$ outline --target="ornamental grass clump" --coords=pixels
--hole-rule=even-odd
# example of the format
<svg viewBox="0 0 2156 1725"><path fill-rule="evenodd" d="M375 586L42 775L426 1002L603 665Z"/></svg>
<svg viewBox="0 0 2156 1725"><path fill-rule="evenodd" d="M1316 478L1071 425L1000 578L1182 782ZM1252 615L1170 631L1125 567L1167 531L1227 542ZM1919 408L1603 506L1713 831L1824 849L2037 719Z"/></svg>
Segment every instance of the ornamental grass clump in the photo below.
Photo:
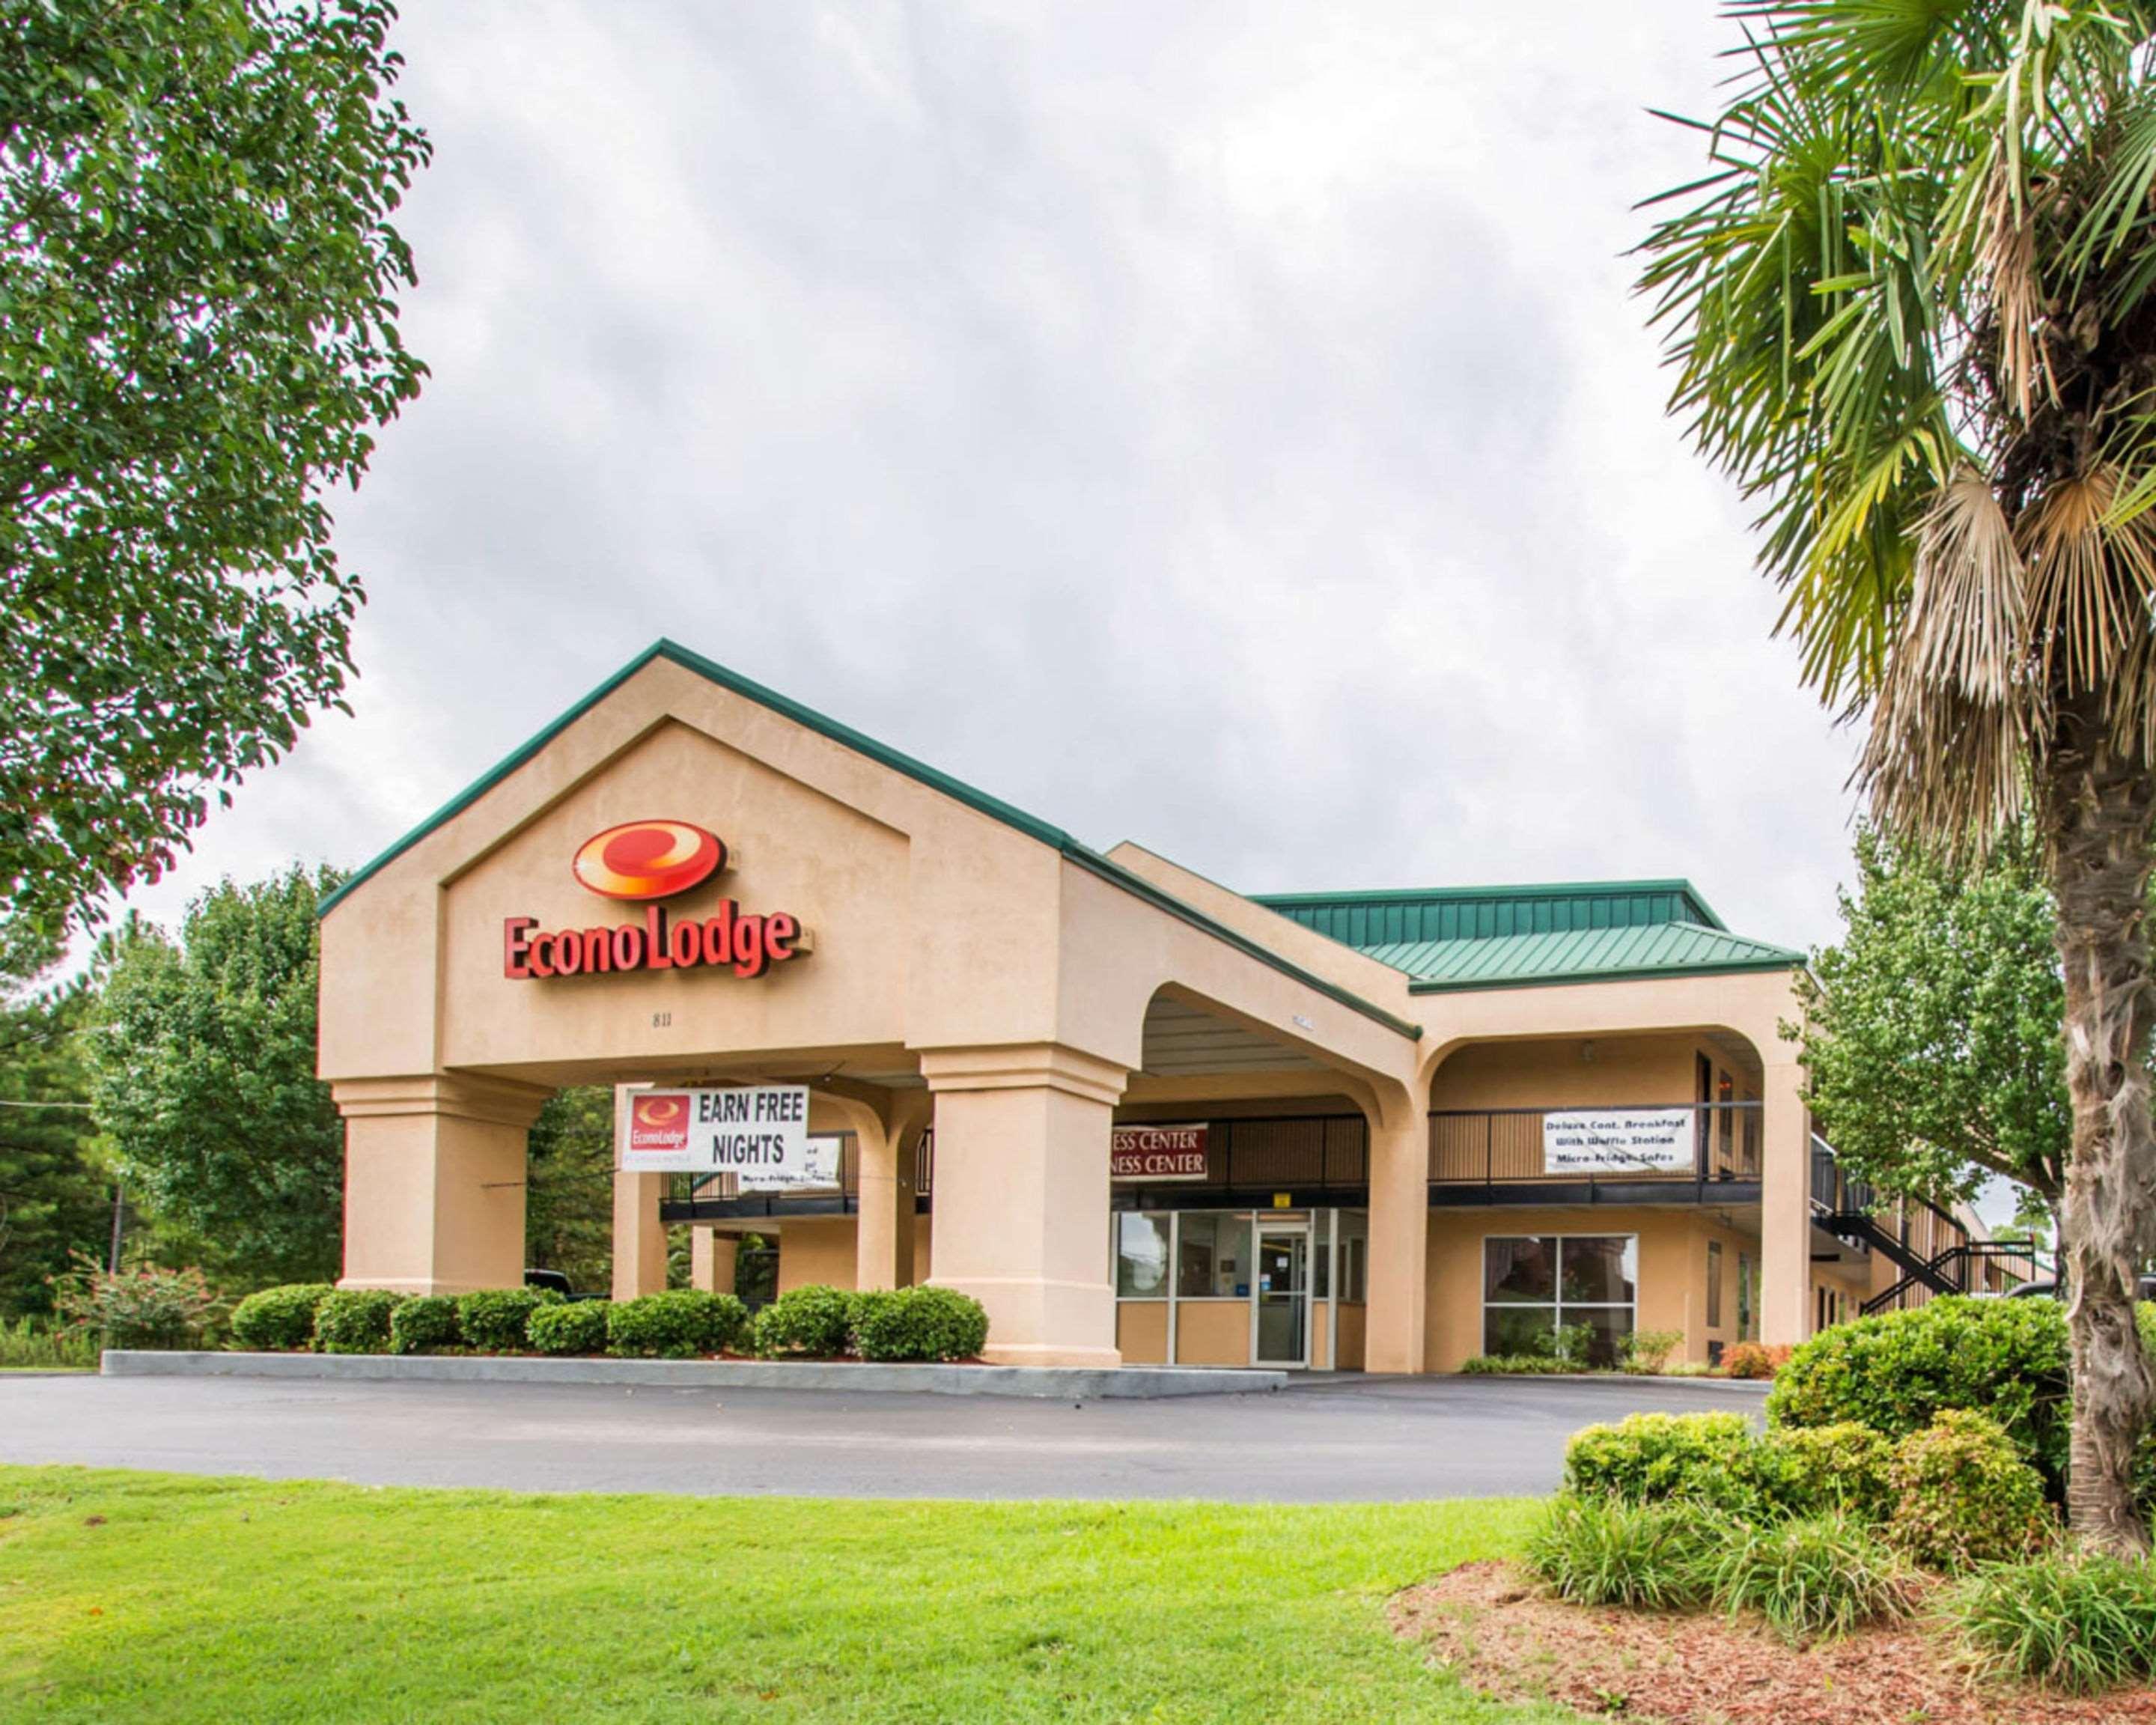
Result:
<svg viewBox="0 0 2156 1725"><path fill-rule="evenodd" d="M230 1328L234 1341L244 1348L261 1351L305 1350L312 1344L316 1307L334 1289L331 1284L294 1284L259 1290L242 1300L231 1315Z"/></svg>
<svg viewBox="0 0 2156 1725"><path fill-rule="evenodd" d="M1713 1604L1732 1615L1755 1610L1780 1638L1794 1645L1841 1635L1866 1623L1906 1615L1911 1608L1911 1572L1862 1522L1846 1516L1830 1514L1794 1518L1764 1526L1736 1522L1710 1569Z"/></svg>
<svg viewBox="0 0 2156 1725"><path fill-rule="evenodd" d="M608 1345L609 1303L596 1300L543 1305L532 1311L526 1325L529 1344L540 1353L557 1357L595 1355L605 1353Z"/></svg>
<svg viewBox="0 0 2156 1725"><path fill-rule="evenodd" d="M1700 1608L1710 1600L1714 1553L1732 1532L1722 1517L1689 1502L1635 1503L1609 1497L1587 1497L1568 1491L1551 1501L1528 1535L1524 1553L1527 1569L1561 1597L1579 1604L1671 1610Z"/></svg>
<svg viewBox="0 0 2156 1725"><path fill-rule="evenodd" d="M1893 1503L1889 1536L1900 1550L1928 1568L1956 1574L1983 1564L2026 1558L2044 1544L2057 1527L2037 1472L2025 1461L2000 1425L1970 1410L1943 1410L1927 1430L1904 1437L1895 1449L1888 1479Z"/></svg>
<svg viewBox="0 0 2156 1725"><path fill-rule="evenodd" d="M2148 1562L2097 1554L2076 1555L2060 1548L2025 1563L1984 1567L1954 1590L1948 1611L1979 1674L1992 1678L2032 1681L2071 1693L2089 1693L2156 1677L2156 1573Z"/></svg>

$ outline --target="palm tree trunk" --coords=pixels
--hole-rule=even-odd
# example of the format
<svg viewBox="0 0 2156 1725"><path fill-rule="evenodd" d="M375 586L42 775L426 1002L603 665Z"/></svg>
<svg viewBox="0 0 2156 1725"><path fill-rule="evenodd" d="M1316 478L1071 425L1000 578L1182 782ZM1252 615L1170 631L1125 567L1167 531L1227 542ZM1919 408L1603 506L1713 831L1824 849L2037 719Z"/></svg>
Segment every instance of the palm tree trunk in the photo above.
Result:
<svg viewBox="0 0 2156 1725"><path fill-rule="evenodd" d="M2156 1010L2146 923L2156 778L2138 752L2120 749L2092 701L2064 702L2051 746L2039 768L2038 795L2051 853L2058 909L2057 939L2065 969L2066 1076L2072 1111L2072 1149L2060 1212L2061 1270L2068 1282L2073 1399L2068 1508L2071 1527L2086 1544L2124 1554L2148 1551L2150 1536L2133 1497L2134 1451L2156 1409L2156 1378L2135 1327L2134 1297L2140 1266L2156 1250L2156 1141L2152 1140L2148 1055Z"/></svg>

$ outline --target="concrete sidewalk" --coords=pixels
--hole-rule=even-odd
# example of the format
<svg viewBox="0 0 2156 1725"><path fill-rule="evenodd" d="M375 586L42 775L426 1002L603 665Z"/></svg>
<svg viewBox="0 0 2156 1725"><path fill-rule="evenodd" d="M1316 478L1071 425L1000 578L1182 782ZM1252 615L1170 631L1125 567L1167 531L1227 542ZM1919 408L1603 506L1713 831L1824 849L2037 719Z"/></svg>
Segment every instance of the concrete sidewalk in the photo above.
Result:
<svg viewBox="0 0 2156 1725"><path fill-rule="evenodd" d="M543 1490L968 1498L1203 1498L1253 1502L1372 1501L1544 1493L1558 1484L1565 1440L1580 1426L1639 1409L1758 1409L1764 1387L1650 1379L1567 1380L1303 1377L1280 1392L1144 1401L1048 1401L794 1391L488 1383L329 1383L314 1379L47 1377L25 1381L0 1373L0 1460L403 1484Z"/></svg>

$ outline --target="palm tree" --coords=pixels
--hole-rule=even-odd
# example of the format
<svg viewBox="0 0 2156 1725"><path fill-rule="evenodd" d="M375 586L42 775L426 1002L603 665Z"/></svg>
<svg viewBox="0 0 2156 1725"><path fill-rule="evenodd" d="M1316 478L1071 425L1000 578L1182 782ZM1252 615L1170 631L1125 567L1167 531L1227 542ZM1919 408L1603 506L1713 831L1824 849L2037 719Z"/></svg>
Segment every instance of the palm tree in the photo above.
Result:
<svg viewBox="0 0 2156 1725"><path fill-rule="evenodd" d="M2131 1481L2134 1448L2156 1409L2156 1383L2133 1324L2135 1271L2156 1251L2156 1144L2152 1144L2148 1055L2156 1006L2146 925L2156 790L2156 111L2150 42L2156 5L2127 0L1741 0L1728 8L1746 37L1729 102L1704 133L1710 174L1664 196L1643 279L1679 377L1673 400L1700 449L1763 506L1761 564L1787 594L1783 624L1800 641L1805 675L1833 708L1869 726L1858 777L1876 817L1898 836L1974 859L2015 820L2034 816L2057 903L2073 1138L2061 1214L2075 1391L2069 1519L2085 1542L2125 1553L2148 1548Z"/></svg>

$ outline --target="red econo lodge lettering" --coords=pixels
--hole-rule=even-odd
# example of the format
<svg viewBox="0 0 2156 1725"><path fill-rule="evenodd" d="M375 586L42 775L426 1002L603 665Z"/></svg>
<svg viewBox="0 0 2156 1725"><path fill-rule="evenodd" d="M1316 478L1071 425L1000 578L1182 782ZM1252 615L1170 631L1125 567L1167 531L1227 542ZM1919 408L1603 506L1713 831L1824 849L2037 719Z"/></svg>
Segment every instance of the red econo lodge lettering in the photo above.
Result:
<svg viewBox="0 0 2156 1725"><path fill-rule="evenodd" d="M639 923L543 931L531 916L509 916L504 923L504 976L511 979L565 978L615 972L725 968L745 979L805 955L799 919L788 912L744 913L733 899L726 899L709 917L671 919L664 906L649 904ZM604 897L654 899L674 895L701 883L724 865L726 847L713 835L680 822L640 822L608 829L580 846L572 869L580 882Z"/></svg>

